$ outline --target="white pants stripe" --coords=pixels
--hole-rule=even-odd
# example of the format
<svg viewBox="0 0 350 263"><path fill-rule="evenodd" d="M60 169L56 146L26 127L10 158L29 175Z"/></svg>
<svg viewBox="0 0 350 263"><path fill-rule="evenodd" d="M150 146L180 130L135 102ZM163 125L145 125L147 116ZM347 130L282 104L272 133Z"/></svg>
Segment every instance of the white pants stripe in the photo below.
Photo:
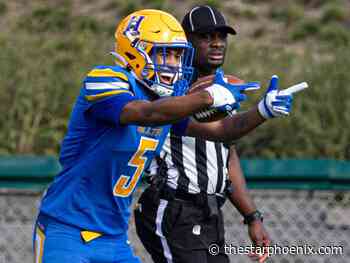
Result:
<svg viewBox="0 0 350 263"><path fill-rule="evenodd" d="M167 206L168 202L167 200L161 199L160 200L160 204L157 210L156 223L156 233L160 238L162 244L164 256L166 259L168 263L172 263L173 262L173 258L166 239L163 234L162 229L162 224L164 212Z"/></svg>

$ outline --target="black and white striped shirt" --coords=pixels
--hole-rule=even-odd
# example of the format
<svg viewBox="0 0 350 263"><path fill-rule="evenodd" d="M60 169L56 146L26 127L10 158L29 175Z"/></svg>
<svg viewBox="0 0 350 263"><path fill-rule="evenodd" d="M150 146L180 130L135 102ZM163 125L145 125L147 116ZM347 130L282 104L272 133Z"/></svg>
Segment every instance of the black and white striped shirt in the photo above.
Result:
<svg viewBox="0 0 350 263"><path fill-rule="evenodd" d="M225 184L227 177L227 168L228 150L222 143L207 141L202 139L184 136L177 136L171 132L167 138L159 157L164 161L163 164L159 164L159 161L153 160L150 167L150 171L151 175L157 174L159 170L159 165L166 166L161 168L165 172L167 179L167 185L174 189L180 189L190 193L194 193L205 192L209 194L218 193L222 193L225 188Z"/></svg>

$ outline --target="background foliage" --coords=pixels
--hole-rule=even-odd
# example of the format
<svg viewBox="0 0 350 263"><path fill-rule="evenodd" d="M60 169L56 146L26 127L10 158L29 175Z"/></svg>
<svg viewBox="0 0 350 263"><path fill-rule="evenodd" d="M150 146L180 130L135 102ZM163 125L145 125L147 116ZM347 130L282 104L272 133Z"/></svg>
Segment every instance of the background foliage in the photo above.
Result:
<svg viewBox="0 0 350 263"><path fill-rule="evenodd" d="M301 0L293 1L285 0L282 5L278 0L258 1L254 0L236 1L172 1L158 0L148 1L138 0L134 1L110 0L93 1L87 0L42 1L0 0L0 87L2 92L0 98L0 154L58 154L59 144L65 132L71 108L78 93L82 78L94 65L114 63L108 53L113 48L113 35L117 22L125 15L134 10L147 7L160 8L169 11L181 20L185 11L195 4L208 3L221 9L225 14L229 22L239 31L239 35L231 38L225 68L226 73L233 73L246 80L259 80L265 88L271 75L278 74L282 88L302 81L309 81L310 89L295 96L294 113L288 118L275 120L268 122L248 136L238 142L238 148L243 157L290 157L350 159L350 91L348 85L350 78L349 70L350 62L350 20L349 16L350 0ZM262 91L250 93L250 102L244 108L254 105L262 94Z"/></svg>

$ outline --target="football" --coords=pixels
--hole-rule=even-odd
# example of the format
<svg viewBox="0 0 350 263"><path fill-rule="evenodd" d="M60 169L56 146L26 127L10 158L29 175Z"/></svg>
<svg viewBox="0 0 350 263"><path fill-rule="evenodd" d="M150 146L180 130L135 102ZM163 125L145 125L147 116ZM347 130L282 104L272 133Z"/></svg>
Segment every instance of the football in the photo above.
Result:
<svg viewBox="0 0 350 263"><path fill-rule="evenodd" d="M220 112L213 108L208 108L194 114L193 117L196 121L201 122L211 122L219 120L225 118L227 115L227 113ZM199 78L198 79L197 81L193 83L189 89L188 93L190 94L191 93L200 91L208 87L213 83L215 75L211 75ZM224 80L229 83L234 84L240 84L244 83L244 81L232 75L224 75Z"/></svg>

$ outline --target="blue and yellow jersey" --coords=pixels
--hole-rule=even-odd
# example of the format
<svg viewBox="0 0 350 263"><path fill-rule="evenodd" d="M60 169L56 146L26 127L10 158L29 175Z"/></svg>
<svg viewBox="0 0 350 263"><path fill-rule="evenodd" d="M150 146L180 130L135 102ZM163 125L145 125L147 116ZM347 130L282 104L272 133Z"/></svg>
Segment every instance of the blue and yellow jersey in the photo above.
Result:
<svg viewBox="0 0 350 263"><path fill-rule="evenodd" d="M121 111L126 104L134 100L150 100L140 85L129 72L119 66L100 66L93 69L86 77L72 112L67 133L61 146L60 161L63 168L49 188L42 201L41 212L62 222L83 229L112 235L126 233L130 213L129 208L131 197L144 169L148 166L152 158L160 151L170 127L170 125L158 127L145 127L134 125L120 125L119 118Z"/></svg>

